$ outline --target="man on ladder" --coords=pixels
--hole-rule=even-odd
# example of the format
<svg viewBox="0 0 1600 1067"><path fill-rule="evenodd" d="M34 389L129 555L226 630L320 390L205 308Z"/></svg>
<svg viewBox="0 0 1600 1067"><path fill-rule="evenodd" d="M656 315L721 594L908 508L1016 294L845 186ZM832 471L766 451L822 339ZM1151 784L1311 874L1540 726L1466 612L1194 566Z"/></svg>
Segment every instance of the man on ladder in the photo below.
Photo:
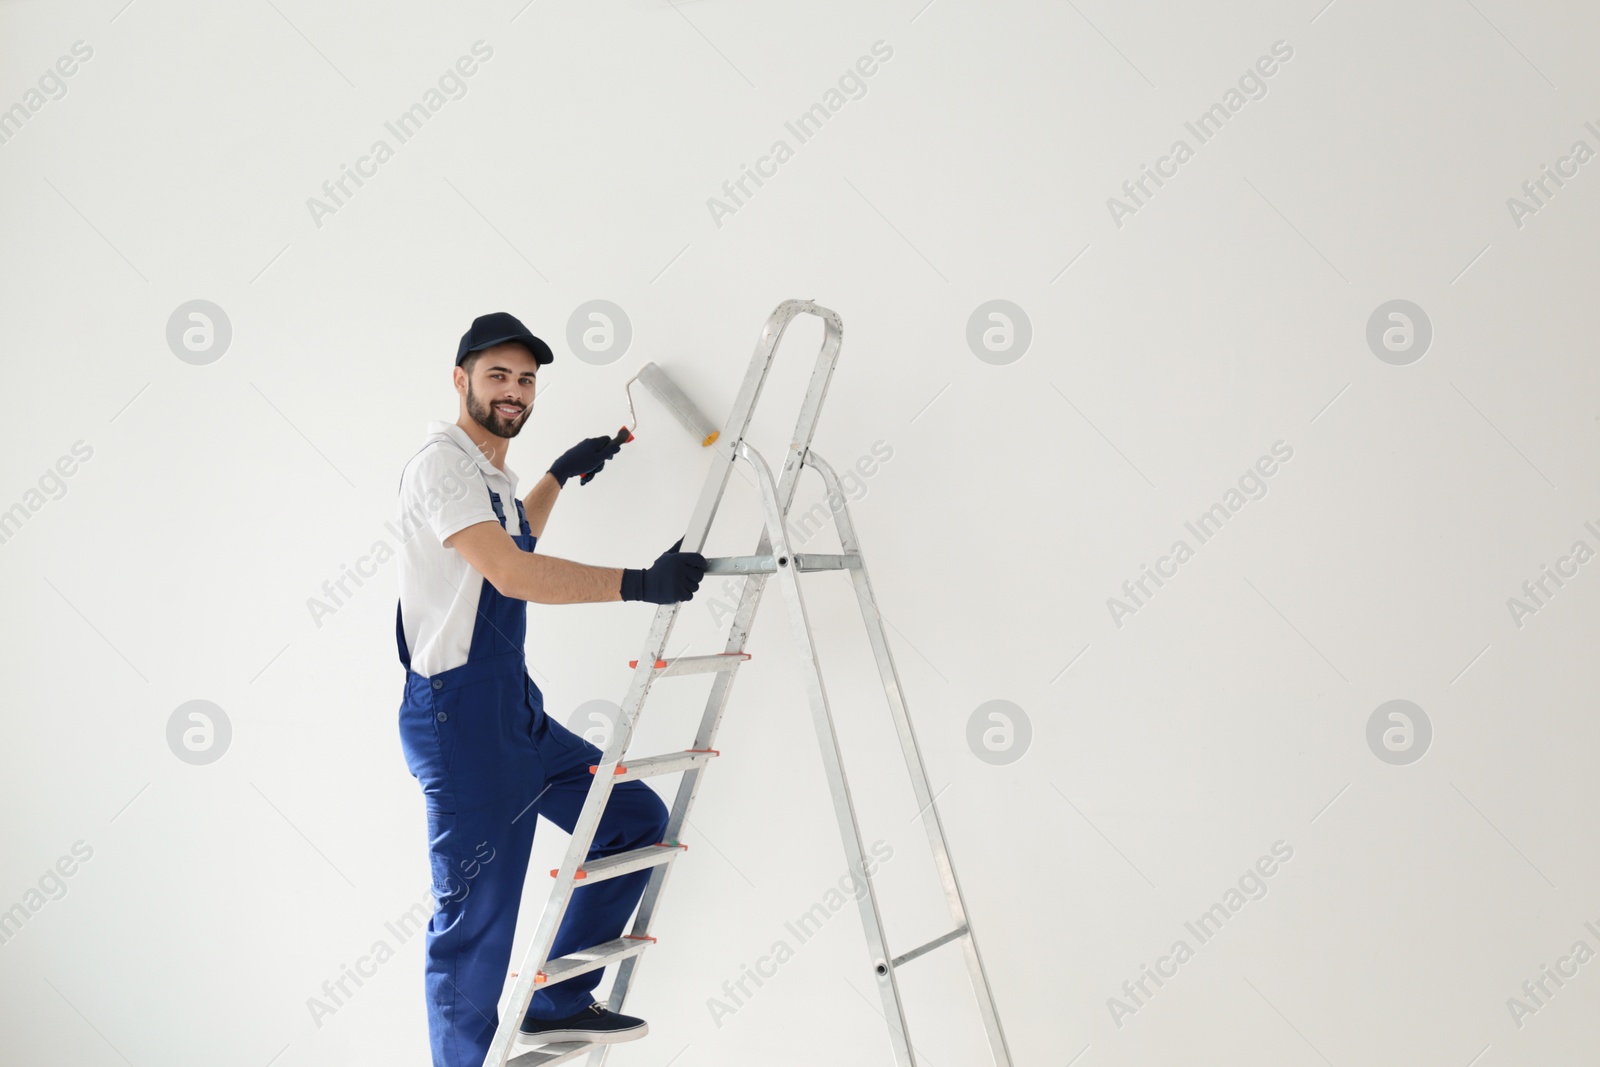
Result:
<svg viewBox="0 0 1600 1067"><path fill-rule="evenodd" d="M505 463L509 440L522 429L533 404L537 369L554 361L550 347L507 313L480 315L460 341L452 380L461 402L457 421L430 423L424 444L402 471L399 521L411 533L401 546L396 640L407 677L398 719L407 764L425 794L435 910L426 933L425 981L434 1067L480 1067L497 1027L497 1010L510 958L515 923L538 814L571 833L590 788L590 765L602 762L602 751L548 717L525 660L526 602L565 604L632 600L668 605L691 599L708 565L703 555L672 547L645 570L596 567L533 552L566 479L579 475L585 484L621 446L609 437L588 438L559 457L523 500L516 496L517 476ZM592 1002L603 970L597 969L536 993L520 1026L528 1041L609 1043L642 1037L647 1024ZM651 874L643 870L592 885L575 895L552 946L552 956L572 953L620 936ZM644 781L627 781L614 786L588 856L598 858L659 843L668 821L666 806ZM515 505L516 532L508 528L507 499Z"/></svg>

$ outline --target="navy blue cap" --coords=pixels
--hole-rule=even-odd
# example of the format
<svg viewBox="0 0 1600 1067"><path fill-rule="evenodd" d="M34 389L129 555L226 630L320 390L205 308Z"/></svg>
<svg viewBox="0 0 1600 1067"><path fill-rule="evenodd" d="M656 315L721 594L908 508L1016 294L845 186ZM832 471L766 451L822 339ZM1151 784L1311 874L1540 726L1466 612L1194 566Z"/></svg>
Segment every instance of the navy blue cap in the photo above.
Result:
<svg viewBox="0 0 1600 1067"><path fill-rule="evenodd" d="M506 312L496 312L477 317L470 328L461 338L456 358L455 365L459 366L469 353L506 342L517 342L526 347L540 365L553 363L553 352L545 342L531 333L518 319Z"/></svg>

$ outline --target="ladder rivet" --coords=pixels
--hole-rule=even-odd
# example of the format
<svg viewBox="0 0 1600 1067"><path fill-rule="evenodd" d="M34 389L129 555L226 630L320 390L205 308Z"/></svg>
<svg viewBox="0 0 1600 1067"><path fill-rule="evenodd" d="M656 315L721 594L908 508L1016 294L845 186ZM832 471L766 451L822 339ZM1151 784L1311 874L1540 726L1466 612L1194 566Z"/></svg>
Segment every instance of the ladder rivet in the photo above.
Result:
<svg viewBox="0 0 1600 1067"><path fill-rule="evenodd" d="M778 566L787 566L788 562L788 558L785 556L780 556L778 559Z"/></svg>
<svg viewBox="0 0 1600 1067"><path fill-rule="evenodd" d="M889 968L886 962L879 960L875 965L875 972L880 977L886 976L889 972Z"/></svg>

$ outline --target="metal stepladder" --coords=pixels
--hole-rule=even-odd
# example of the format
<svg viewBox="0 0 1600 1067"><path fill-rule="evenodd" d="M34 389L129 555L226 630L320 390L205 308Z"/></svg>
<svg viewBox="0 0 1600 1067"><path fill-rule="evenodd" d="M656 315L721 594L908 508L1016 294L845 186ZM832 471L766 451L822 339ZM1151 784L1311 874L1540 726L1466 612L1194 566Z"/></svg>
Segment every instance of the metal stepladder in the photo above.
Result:
<svg viewBox="0 0 1600 1067"><path fill-rule="evenodd" d="M615 963L619 968L607 1006L621 1011L645 949L656 942L650 933L668 873L685 846L677 844L708 762L736 670L750 655L742 651L767 579L776 575L802 661L802 672L850 871L867 890L857 898L897 1067L915 1067L917 1060L908 1033L896 975L897 968L949 942L959 940L996 1067L1011 1067L1010 1055L946 843L876 603L837 475L809 446L841 344L843 327L837 314L810 301L792 300L780 304L768 318L721 436L733 444L719 448L681 544L684 551L700 551L737 459L752 467L761 495L765 527L753 555L708 559L707 575L743 575L747 577L723 653L663 659L663 652L682 603L659 606L611 736L574 829L548 901L502 1014L483 1067L551 1067L589 1053L589 1067L601 1067L610 1045L582 1043L546 1044L512 1055L519 1026L536 988ZM800 571L846 570L854 587L904 755L918 807L949 908L952 928L922 945L891 957L865 853L798 580ZM786 326L802 312L821 318L825 332L779 480L744 436ZM586 858L612 786L617 782L682 771L663 843L591 861ZM623 761L627 746L650 687L660 677L709 672L716 674L693 747L682 752ZM553 961L546 958L573 892L604 879L651 868L631 933ZM841 506L834 513L842 554L792 554L785 522L802 465L812 467Z"/></svg>

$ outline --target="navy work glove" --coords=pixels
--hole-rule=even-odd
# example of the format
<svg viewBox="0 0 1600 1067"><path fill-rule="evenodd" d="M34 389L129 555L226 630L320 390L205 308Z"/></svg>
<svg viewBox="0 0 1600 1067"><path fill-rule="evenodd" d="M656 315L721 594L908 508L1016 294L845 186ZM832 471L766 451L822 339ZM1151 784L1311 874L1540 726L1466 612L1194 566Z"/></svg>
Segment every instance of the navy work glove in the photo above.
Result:
<svg viewBox="0 0 1600 1067"><path fill-rule="evenodd" d="M600 436L586 439L564 453L549 467L549 472L563 488L567 478L580 475L591 476L599 471L606 461L617 454L621 446L610 437ZM585 477L582 484L587 484L589 478Z"/></svg>
<svg viewBox="0 0 1600 1067"><path fill-rule="evenodd" d="M682 536L675 544L660 556L648 570L624 569L620 589L622 600L644 601L660 605L689 600L697 589L707 568L705 556L697 552L681 552Z"/></svg>

